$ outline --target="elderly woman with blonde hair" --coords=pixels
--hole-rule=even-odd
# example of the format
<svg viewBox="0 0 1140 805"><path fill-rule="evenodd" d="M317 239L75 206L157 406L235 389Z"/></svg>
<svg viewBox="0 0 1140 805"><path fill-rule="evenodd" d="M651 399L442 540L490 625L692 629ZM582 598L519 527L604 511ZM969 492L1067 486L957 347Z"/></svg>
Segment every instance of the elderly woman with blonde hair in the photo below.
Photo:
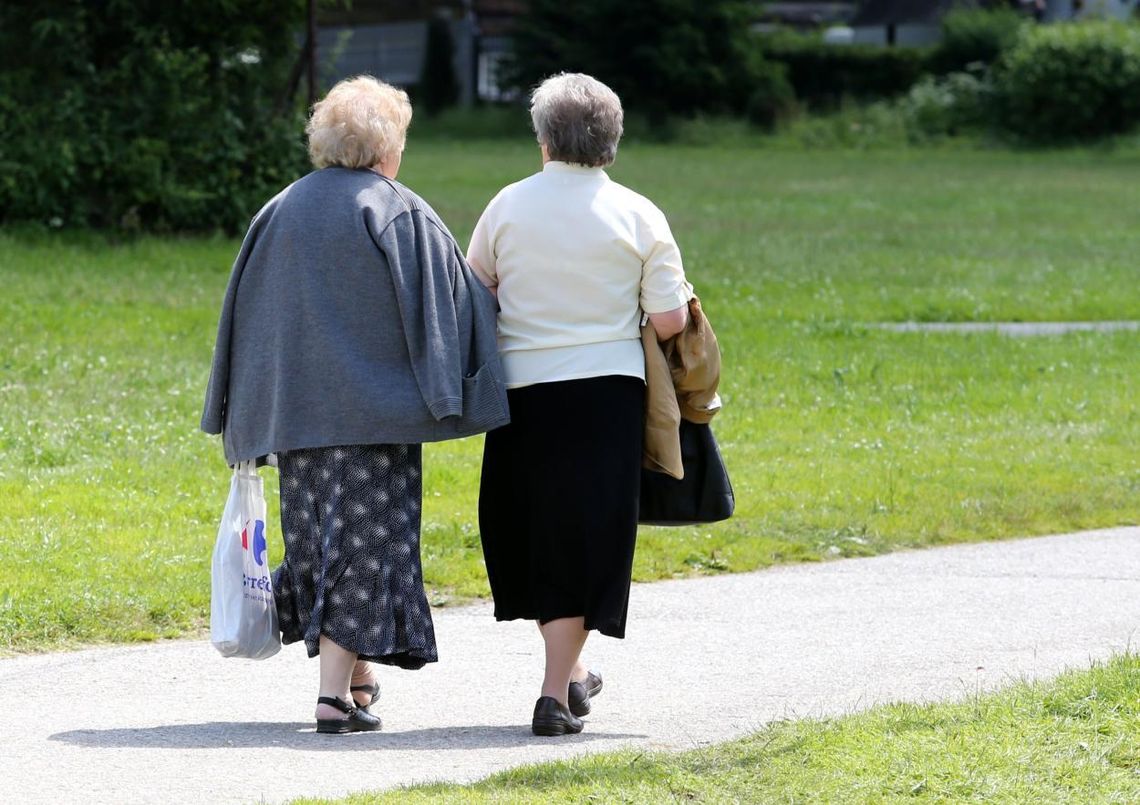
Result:
<svg viewBox="0 0 1140 805"><path fill-rule="evenodd" d="M543 171L503 189L488 205L475 229L467 255L472 268L498 296L500 352L509 392L512 423L489 434L485 442L479 507L481 538L498 620L536 619L545 645L545 673L531 721L537 735L578 733L603 680L583 664L579 656L590 631L624 637L637 527L646 367L639 329L644 313L662 341L684 329L691 289L685 278L680 253L664 215L651 201L611 180L603 169L615 161L624 118L619 98L608 86L583 74L562 74L546 80L532 93L531 116L542 155Z"/></svg>
<svg viewBox="0 0 1140 805"><path fill-rule="evenodd" d="M320 655L316 731L335 733L380 729L380 719L368 710L380 693L370 662L415 669L438 659L432 621L423 586L420 557L421 443L480 433L509 421L495 340L495 299L472 273L449 231L427 203L396 180L412 111L406 93L367 76L340 82L314 108L306 130L314 171L285 188L254 216L234 265L223 303L202 423L207 433L221 433L227 462L275 462L279 469L284 559L272 577L284 643L303 641L310 657Z"/></svg>

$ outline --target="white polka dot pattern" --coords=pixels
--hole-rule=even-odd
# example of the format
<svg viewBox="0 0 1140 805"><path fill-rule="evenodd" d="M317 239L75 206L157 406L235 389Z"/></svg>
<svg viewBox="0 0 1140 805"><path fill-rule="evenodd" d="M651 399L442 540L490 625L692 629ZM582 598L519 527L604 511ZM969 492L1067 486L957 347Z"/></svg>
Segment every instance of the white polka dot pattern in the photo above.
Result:
<svg viewBox="0 0 1140 805"><path fill-rule="evenodd" d="M272 575L283 642L305 641L309 656L317 656L321 634L366 660L413 669L437 660L434 630L423 586L420 553L421 446L417 445L362 445L292 451L279 454L282 532L285 536L285 559Z"/></svg>

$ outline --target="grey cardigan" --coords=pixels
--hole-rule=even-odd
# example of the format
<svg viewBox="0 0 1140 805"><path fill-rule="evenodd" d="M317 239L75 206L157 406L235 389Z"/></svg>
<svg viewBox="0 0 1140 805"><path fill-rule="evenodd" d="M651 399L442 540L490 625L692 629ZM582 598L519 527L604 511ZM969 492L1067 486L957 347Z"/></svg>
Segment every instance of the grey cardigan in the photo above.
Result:
<svg viewBox="0 0 1140 805"><path fill-rule="evenodd" d="M462 437L496 428L509 422L506 393L497 351L495 299L470 270L453 237L429 205L402 185L368 170L328 168L309 174L283 190L255 215L235 262L223 302L201 427L208 434L222 433L226 459L230 464L295 449L351 444L417 443Z"/></svg>

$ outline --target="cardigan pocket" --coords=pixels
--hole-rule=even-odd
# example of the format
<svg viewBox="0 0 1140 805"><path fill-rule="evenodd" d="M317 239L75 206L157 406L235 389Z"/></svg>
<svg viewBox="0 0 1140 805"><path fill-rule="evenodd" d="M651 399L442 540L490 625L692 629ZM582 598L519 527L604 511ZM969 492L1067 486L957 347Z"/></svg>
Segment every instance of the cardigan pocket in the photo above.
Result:
<svg viewBox="0 0 1140 805"><path fill-rule="evenodd" d="M488 362L479 368L475 374L462 378L462 403L464 420L484 430L498 427L509 422L508 405L506 391L496 362Z"/></svg>

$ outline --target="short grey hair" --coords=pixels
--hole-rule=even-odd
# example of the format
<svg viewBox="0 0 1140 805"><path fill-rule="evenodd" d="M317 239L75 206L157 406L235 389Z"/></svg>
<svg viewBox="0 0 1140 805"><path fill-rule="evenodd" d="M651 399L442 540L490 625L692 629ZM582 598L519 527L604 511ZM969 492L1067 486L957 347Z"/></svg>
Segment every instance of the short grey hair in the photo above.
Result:
<svg viewBox="0 0 1140 805"><path fill-rule="evenodd" d="M335 166L350 168L369 168L403 151L408 127L412 117L412 109L408 96L404 91L369 76L363 75L340 81L314 107L306 128L310 158L316 168Z"/></svg>
<svg viewBox="0 0 1140 805"><path fill-rule="evenodd" d="M550 159L558 161L595 167L604 167L614 163L618 144L623 131L623 112L620 100L614 91L600 81L582 73L562 73L546 79L532 93L530 110L534 129L539 143L545 145Z"/></svg>

